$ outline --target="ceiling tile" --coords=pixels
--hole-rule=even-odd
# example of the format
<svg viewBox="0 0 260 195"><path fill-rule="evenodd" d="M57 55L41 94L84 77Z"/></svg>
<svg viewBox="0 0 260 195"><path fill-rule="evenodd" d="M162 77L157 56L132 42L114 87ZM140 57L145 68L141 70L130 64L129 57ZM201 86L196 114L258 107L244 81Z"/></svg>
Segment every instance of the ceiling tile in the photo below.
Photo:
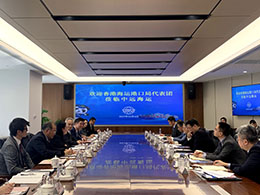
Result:
<svg viewBox="0 0 260 195"><path fill-rule="evenodd" d="M54 40L63 39L68 39L60 28L56 23L55 21L54 21L50 18L27 18L25 19L14 19L14 21L24 28L27 32L31 34L34 38L39 39L56 39Z"/></svg>
<svg viewBox="0 0 260 195"><path fill-rule="evenodd" d="M48 17L50 16L46 9L45 8L39 0L0 0L0 8L12 18L25 17Z"/></svg>
<svg viewBox="0 0 260 195"><path fill-rule="evenodd" d="M114 55L104 54L98 55L88 54L84 54L84 56L89 62L94 61L94 62L99 61L97 62L115 61L169 61L176 55L174 54L137 54L139 55L133 54L122 54Z"/></svg>
<svg viewBox="0 0 260 195"><path fill-rule="evenodd" d="M257 12L260 8L260 1L258 0L248 0L250 1L242 0L222 0L218 6L216 8L212 14L214 16L250 16L253 12Z"/></svg>
<svg viewBox="0 0 260 195"><path fill-rule="evenodd" d="M77 50L69 40L39 40L43 45L53 53L71 53L75 52L75 53L79 52Z"/></svg>
<svg viewBox="0 0 260 195"><path fill-rule="evenodd" d="M113 74L124 75L132 74L135 75L144 75L157 74L161 74L162 72L162 70L95 70L96 74L108 74L115 75Z"/></svg>
<svg viewBox="0 0 260 195"><path fill-rule="evenodd" d="M104 51L110 52L113 51L145 51L179 51L180 49L186 41L74 41L75 45L77 46L80 51L93 51L91 52Z"/></svg>
<svg viewBox="0 0 260 195"><path fill-rule="evenodd" d="M133 0L129 1L115 0L72 0L43 0L54 15L158 15L181 14L207 14L211 11L218 1L219 0L196 0L196 3L189 0Z"/></svg>
<svg viewBox="0 0 260 195"><path fill-rule="evenodd" d="M67 53L61 53L55 55L58 60L59 61L66 67L77 75L80 76L94 76L95 74L91 69L89 66L80 54L72 53L71 54Z"/></svg>
<svg viewBox="0 0 260 195"><path fill-rule="evenodd" d="M191 67L206 56L220 45L225 41L223 38L208 39L204 38L202 39L196 38L194 38L188 42L182 50L174 59L169 65L166 70L163 74L165 76L178 76L180 75Z"/></svg>
<svg viewBox="0 0 260 195"><path fill-rule="evenodd" d="M202 24L201 26L194 35L193 37L201 38L220 37L229 37L232 35L237 33L238 29L240 29L240 25L243 24L243 21L248 19L248 17L235 17L229 16L231 17L211 17Z"/></svg>
<svg viewBox="0 0 260 195"><path fill-rule="evenodd" d="M187 37L191 36L194 31L198 26L201 22L201 20L176 20L172 21L58 21L62 27L71 38L76 37L89 37L87 38L94 37L100 38L103 37L112 37L116 38L123 37Z"/></svg>
<svg viewBox="0 0 260 195"><path fill-rule="evenodd" d="M115 69L120 69L135 68L139 69L146 68L164 68L166 67L168 63L118 63L114 64L106 63L89 63L90 66L94 69L110 69L108 68Z"/></svg>

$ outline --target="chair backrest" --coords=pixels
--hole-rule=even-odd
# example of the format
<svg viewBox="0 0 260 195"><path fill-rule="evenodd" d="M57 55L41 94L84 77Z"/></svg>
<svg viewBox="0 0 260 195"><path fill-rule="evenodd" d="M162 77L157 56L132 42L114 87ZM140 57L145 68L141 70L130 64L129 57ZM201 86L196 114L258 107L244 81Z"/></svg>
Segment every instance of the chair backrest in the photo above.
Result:
<svg viewBox="0 0 260 195"><path fill-rule="evenodd" d="M218 138L214 136L214 130L209 130L207 131L210 138L212 139L215 146L215 148L217 148L219 141L219 139Z"/></svg>
<svg viewBox="0 0 260 195"><path fill-rule="evenodd" d="M34 135L35 134L29 133L28 132L26 137L22 138L21 142L24 148L26 148L27 145L31 139Z"/></svg>
<svg viewBox="0 0 260 195"><path fill-rule="evenodd" d="M3 145L7 138L5 136L4 138L0 138L0 149L1 149Z"/></svg>

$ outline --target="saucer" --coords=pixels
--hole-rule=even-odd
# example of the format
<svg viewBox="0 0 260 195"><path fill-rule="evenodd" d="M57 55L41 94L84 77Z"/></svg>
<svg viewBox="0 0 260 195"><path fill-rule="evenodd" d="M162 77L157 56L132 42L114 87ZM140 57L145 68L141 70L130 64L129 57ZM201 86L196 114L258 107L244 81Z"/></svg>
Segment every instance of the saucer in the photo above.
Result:
<svg viewBox="0 0 260 195"><path fill-rule="evenodd" d="M61 181L71 181L75 178L73 176L63 175L62 175L58 178L59 177L54 177L55 180L59 180L58 179Z"/></svg>
<svg viewBox="0 0 260 195"><path fill-rule="evenodd" d="M83 163L76 163L76 167L78 168L85 167L87 165Z"/></svg>

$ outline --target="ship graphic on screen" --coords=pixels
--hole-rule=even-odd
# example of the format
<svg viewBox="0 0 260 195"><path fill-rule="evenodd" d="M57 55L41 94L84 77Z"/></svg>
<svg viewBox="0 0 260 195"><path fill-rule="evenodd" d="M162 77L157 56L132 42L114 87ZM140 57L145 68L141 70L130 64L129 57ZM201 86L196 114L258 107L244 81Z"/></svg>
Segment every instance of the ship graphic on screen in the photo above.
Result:
<svg viewBox="0 0 260 195"><path fill-rule="evenodd" d="M84 105L76 105L75 108L75 112L76 118L81 117L88 116L89 115L88 112L90 109L88 106Z"/></svg>

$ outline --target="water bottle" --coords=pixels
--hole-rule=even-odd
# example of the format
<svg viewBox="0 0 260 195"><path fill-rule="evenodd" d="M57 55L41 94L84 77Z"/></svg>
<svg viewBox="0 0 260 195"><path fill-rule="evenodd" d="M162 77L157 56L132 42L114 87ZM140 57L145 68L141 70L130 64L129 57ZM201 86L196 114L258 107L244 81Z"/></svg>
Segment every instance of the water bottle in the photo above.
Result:
<svg viewBox="0 0 260 195"><path fill-rule="evenodd" d="M181 173L178 171L177 175L178 173L178 182L179 184L183 184L184 183L184 179Z"/></svg>
<svg viewBox="0 0 260 195"><path fill-rule="evenodd" d="M162 134L161 128L159 128L159 135Z"/></svg>

